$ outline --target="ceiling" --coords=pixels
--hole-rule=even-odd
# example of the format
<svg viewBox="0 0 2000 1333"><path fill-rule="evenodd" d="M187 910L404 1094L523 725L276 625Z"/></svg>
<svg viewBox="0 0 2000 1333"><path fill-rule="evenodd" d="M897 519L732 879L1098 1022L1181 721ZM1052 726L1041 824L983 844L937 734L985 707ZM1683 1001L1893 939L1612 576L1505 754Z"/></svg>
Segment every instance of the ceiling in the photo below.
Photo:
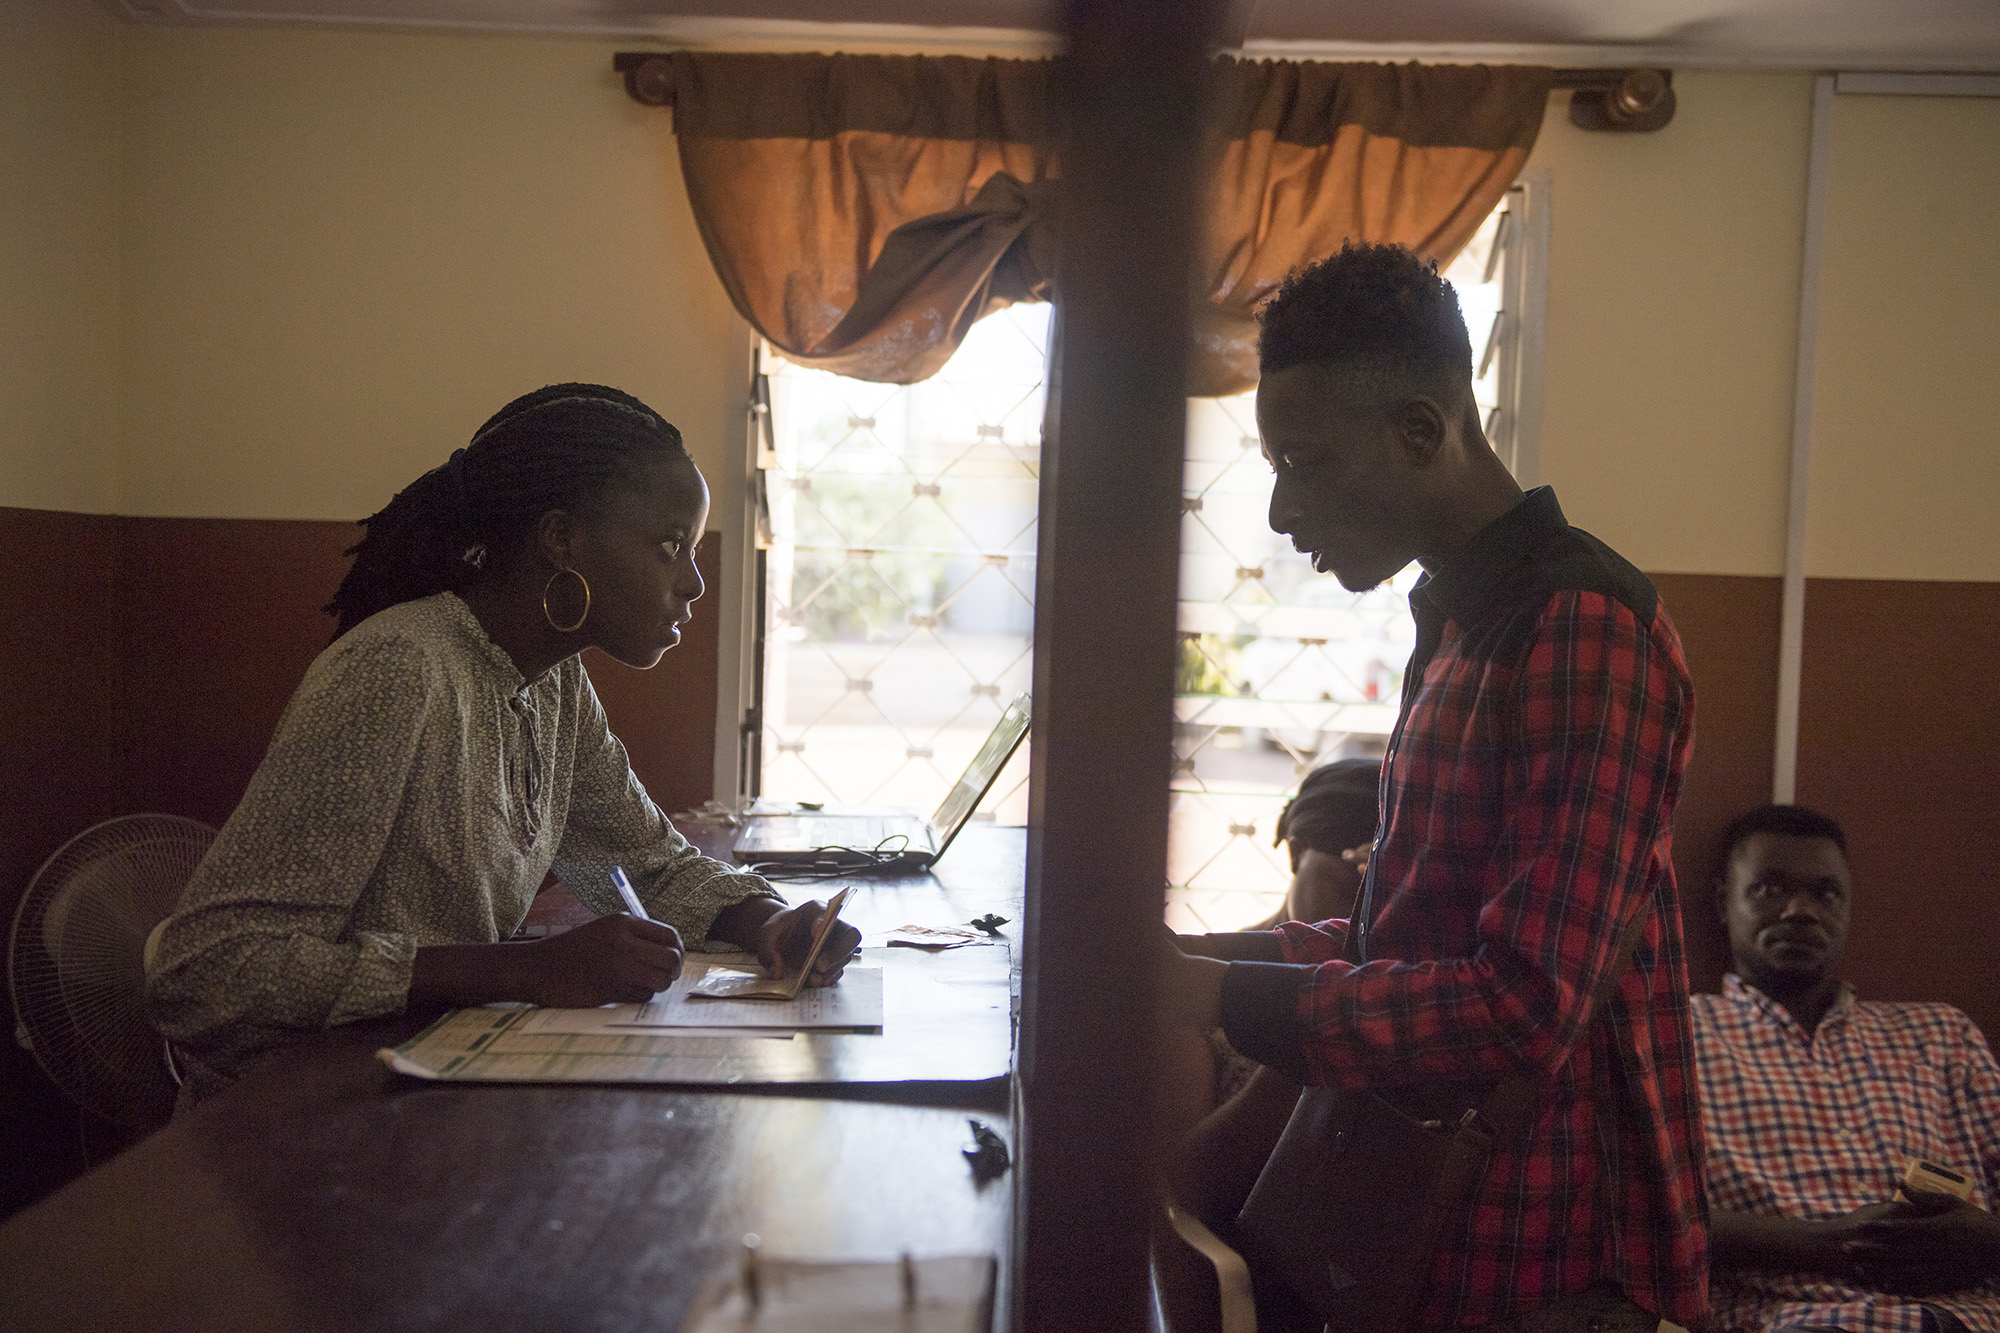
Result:
<svg viewBox="0 0 2000 1333"><path fill-rule="evenodd" d="M1936 71L2000 71L2000 0L1235 0L1224 45L1256 55L1333 58L1528 61L1572 65L1651 63L1684 66ZM1022 52L1048 50L1059 5L1050 0L526 0L108 0L137 22L187 24L279 23L412 30L544 32L640 39L679 45L784 46L858 50L888 47Z"/></svg>

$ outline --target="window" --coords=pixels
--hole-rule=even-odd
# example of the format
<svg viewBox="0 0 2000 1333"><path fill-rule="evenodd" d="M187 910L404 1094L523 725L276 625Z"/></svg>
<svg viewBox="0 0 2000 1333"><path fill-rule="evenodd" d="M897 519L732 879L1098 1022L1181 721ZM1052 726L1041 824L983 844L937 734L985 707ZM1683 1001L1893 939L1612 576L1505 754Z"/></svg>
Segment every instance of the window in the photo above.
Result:
<svg viewBox="0 0 2000 1333"><path fill-rule="evenodd" d="M874 385L792 365L766 350L760 368L758 593L764 651L751 706L748 793L778 799L934 808L1013 695L1031 682L1038 484L1050 307L1020 304L982 320L942 372L917 386ZM1260 454L1252 396L1190 402L1183 512L1181 634L1167 919L1182 930L1236 929L1265 917L1282 901L1290 865L1271 841L1282 804L1313 766L1350 754L1379 754L1393 723L1413 633L1406 602L1415 567L1371 593L1349 594L1267 528L1270 473ZM1532 177L1512 192L1446 273L1460 293L1479 373L1475 385L1491 441L1525 484L1531 475L1546 186ZM979 818L1026 822L1026 747L1002 773Z"/></svg>
<svg viewBox="0 0 2000 1333"><path fill-rule="evenodd" d="M1047 305L1018 305L983 319L940 374L912 387L866 383L764 357L763 381L769 426L761 449L764 646L755 793L780 800L899 805L928 811L942 799L1014 694L1030 687L1039 467L1049 315ZM978 818L1026 822L1026 747L1003 771Z"/></svg>

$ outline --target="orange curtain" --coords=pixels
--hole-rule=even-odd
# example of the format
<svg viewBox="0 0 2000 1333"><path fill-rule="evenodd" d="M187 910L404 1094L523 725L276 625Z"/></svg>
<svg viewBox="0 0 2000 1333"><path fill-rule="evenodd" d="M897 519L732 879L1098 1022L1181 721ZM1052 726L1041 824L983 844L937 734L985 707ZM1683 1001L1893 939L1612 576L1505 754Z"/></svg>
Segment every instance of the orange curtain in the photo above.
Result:
<svg viewBox="0 0 2000 1333"><path fill-rule="evenodd" d="M1197 307L1189 379L1191 396L1217 396L1245 391L1257 381L1255 311L1293 268L1338 251L1344 240L1402 244L1444 265L1457 255L1504 195L1528 157L1540 127L1552 79L1546 67L1345 64L1220 60L1213 118L1216 129L1199 279L1206 302Z"/></svg>
<svg viewBox="0 0 2000 1333"><path fill-rule="evenodd" d="M1048 112L1052 62L957 58L676 53L674 127L691 201L709 256L738 310L772 343L798 362L873 381L911 384L937 371L980 317L1015 301L1052 298L1057 164ZM1336 251L1344 239L1402 243L1446 263L1467 242L1523 164L1540 125L1551 76L1546 68L1357 65L1218 61L1207 198L1193 201L1206 217L1189 385L1197 397L1240 392L1256 383L1256 308L1293 267Z"/></svg>
<svg viewBox="0 0 2000 1333"><path fill-rule="evenodd" d="M1049 62L941 57L697 54L675 54L674 126L690 198L709 255L739 313L791 359L853 377L889 383L916 383L940 369L978 318L1017 300L1049 300L1052 247L1045 216L1054 164L1047 121Z"/></svg>

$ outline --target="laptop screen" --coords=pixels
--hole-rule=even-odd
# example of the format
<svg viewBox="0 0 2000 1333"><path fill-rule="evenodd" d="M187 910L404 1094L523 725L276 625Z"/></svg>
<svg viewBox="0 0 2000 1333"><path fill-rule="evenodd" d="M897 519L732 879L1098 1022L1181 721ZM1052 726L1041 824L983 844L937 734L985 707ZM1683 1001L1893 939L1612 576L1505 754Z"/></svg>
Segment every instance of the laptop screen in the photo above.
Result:
<svg viewBox="0 0 2000 1333"><path fill-rule="evenodd" d="M1024 692L1015 696L975 757L932 817L931 827L939 853L970 817L1030 727L1030 696Z"/></svg>

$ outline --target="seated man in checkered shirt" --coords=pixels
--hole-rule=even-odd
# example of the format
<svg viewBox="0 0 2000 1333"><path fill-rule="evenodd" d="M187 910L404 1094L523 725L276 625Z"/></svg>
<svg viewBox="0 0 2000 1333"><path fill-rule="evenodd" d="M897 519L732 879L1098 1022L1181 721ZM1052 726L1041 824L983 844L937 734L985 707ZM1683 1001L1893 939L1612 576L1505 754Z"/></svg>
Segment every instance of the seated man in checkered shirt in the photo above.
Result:
<svg viewBox="0 0 2000 1333"><path fill-rule="evenodd" d="M1831 818L1797 806L1767 806L1738 817L1725 834L1717 889L1735 963L1721 994L1692 996L1707 1153L1713 1267L1710 1324L1715 1333L1834 1329L1857 1333L2000 1333L2000 1222L1987 1211L2000 1189L2000 1069L1978 1029L1963 1012L1944 1004L1861 1002L1837 974L1848 930L1851 881L1844 834ZM1908 1158L1924 1159L1970 1178L1972 1203L1898 1202L1894 1197Z"/></svg>

